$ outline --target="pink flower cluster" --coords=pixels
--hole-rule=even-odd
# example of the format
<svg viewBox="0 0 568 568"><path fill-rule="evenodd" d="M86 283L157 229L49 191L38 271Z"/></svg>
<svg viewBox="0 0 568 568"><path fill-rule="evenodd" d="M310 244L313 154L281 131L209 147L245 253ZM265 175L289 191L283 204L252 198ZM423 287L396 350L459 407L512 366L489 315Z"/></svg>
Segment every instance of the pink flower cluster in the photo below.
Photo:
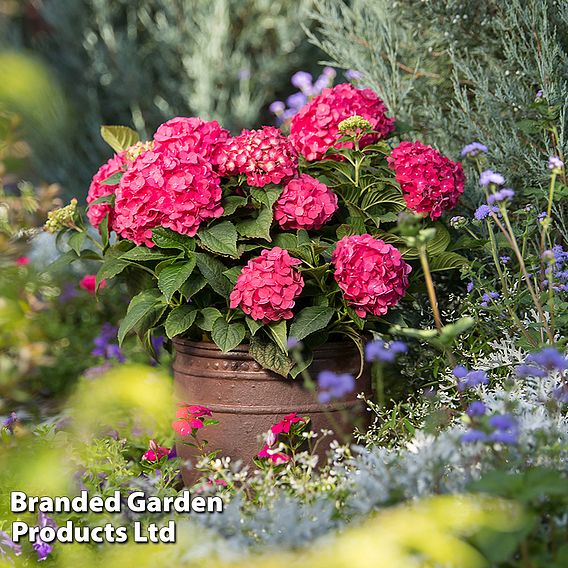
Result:
<svg viewBox="0 0 568 568"><path fill-rule="evenodd" d="M306 174L302 174L297 178L290 180L286 185L274 208L274 217L283 230L295 229L318 230L333 216L338 207L338 198L327 186L316 179Z"/></svg>
<svg viewBox="0 0 568 568"><path fill-rule="evenodd" d="M81 288L89 293L94 295L96 292L96 275L86 275L81 279L79 284L80 288ZM99 289L105 288L106 284L106 279L100 281Z"/></svg>
<svg viewBox="0 0 568 568"><path fill-rule="evenodd" d="M206 407L198 405L185 405L177 410L176 415L177 420L171 424L173 428L180 436L187 436L192 434L194 429L200 429L204 427L203 420L207 417L212 417L212 411Z"/></svg>
<svg viewBox="0 0 568 568"><path fill-rule="evenodd" d="M257 455L258 458L270 460L274 465L280 465L291 460L290 456L283 452L281 452L279 448L273 448L277 441L278 434L289 434L291 429L292 425L296 423L305 422L305 420L297 415L297 413L292 413L285 416L282 420L271 427L263 447Z"/></svg>
<svg viewBox="0 0 568 568"><path fill-rule="evenodd" d="M395 172L395 176L404 193L404 198L408 208L418 213L426 213L433 220L439 218L443 212L456 206L464 189L465 177L461 163L452 161L430 146L417 142L404 141L398 145L387 159L390 166Z"/></svg>
<svg viewBox="0 0 568 568"><path fill-rule="evenodd" d="M352 143L336 143L341 136L338 127L339 123L345 119L355 115L360 116L369 121L377 135L366 135L360 142L361 148L387 136L394 130L394 119L386 116L387 108L381 99L370 89L358 89L349 84L340 84L332 88L324 89L322 93L311 100L293 117L290 127L290 139L296 150L300 153L309 161L320 160L329 148L352 147Z"/></svg>
<svg viewBox="0 0 568 568"><path fill-rule="evenodd" d="M137 157L121 179L116 192L114 229L119 235L136 243L153 247L152 236L152 229L156 227L164 227L185 235L194 236L203 221L218 217L222 214L220 181L211 164L199 154L194 152L182 152L178 155L168 151L162 152L147 150Z"/></svg>
<svg viewBox="0 0 568 568"><path fill-rule="evenodd" d="M160 152L168 152L184 161L188 159L188 154L193 153L201 154L206 160L211 161L213 157L215 149L219 143L229 138L229 131L222 128L217 121L207 122L197 117L176 117L160 125L154 135L155 151Z"/></svg>
<svg viewBox="0 0 568 568"><path fill-rule="evenodd" d="M114 193L119 183L110 185L102 183L105 180L125 169L127 164L127 152L123 151L115 155L104 164L100 168L92 179L88 192L87 199L88 204L100 198ZM106 215L109 214L109 227L111 227L113 222L113 210L111 205L107 203L100 203L92 206L87 209L87 216L91 224L96 228L98 227Z"/></svg>
<svg viewBox="0 0 568 568"><path fill-rule="evenodd" d="M283 135L279 129L274 127L265 126L257 130L243 130L241 134L222 142L217 148L214 159L221 176L241 174L246 174L248 185L256 187L263 187L269 183L277 184L297 174L297 155L288 138Z"/></svg>
<svg viewBox="0 0 568 568"><path fill-rule="evenodd" d="M272 250L262 250L261 256L251 259L243 269L230 296L230 308L239 307L253 319L267 324L285 319L289 319L293 317L292 309L295 304L295 299L302 291L304 284L302 276L294 267L302 262L289 255L288 251L275 246Z"/></svg>
<svg viewBox="0 0 568 568"><path fill-rule="evenodd" d="M155 462L166 456L170 456L171 449L166 447L161 447L152 439L149 444L149 448L143 455L143 460L151 462Z"/></svg>
<svg viewBox="0 0 568 568"><path fill-rule="evenodd" d="M354 308L357 315L364 317L368 314L379 316L386 314L389 308L395 306L404 295L409 284L408 278L411 268L402 258L400 253L395 247L369 235L365 234L345 237L339 241L332 257L332 263L335 268L335 278L346 299Z"/></svg>

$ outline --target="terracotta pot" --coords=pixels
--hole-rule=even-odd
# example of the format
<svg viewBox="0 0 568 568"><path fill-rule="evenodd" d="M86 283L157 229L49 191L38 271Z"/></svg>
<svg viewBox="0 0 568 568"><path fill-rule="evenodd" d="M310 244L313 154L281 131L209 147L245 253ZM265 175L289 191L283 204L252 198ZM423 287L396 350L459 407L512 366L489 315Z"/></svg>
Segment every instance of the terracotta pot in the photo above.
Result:
<svg viewBox="0 0 568 568"><path fill-rule="evenodd" d="M357 387L355 392L338 401L325 405L318 402L314 395L303 387L302 379L285 378L264 369L250 356L246 345L240 346L230 353L223 354L213 343L190 341L178 338L173 341L176 352L173 366L176 402L202 405L212 409L213 417L221 423L207 427L201 431L211 450L221 450L220 455L250 464L262 446L258 436L267 431L285 415L293 412L310 417L313 428L318 431L322 428L336 430L333 425L338 424L344 432L350 434L356 425L365 425L369 415L361 401L356 398L358 392L371 393L370 373L368 367L357 381ZM331 370L340 373L356 373L359 368L360 360L359 352L352 343L330 343L316 350L309 371L314 380L321 370ZM195 450L179 441L176 445L178 455L195 463ZM189 485L196 480L196 473L186 468L183 473L185 483ZM322 443L320 453L324 453L327 447ZM328 412L335 418L330 420Z"/></svg>

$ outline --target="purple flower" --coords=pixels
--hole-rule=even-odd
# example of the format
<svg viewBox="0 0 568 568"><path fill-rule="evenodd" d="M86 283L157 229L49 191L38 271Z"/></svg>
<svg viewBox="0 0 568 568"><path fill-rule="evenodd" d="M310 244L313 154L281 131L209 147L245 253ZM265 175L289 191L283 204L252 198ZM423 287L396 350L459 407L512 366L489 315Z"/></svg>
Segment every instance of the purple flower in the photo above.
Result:
<svg viewBox="0 0 568 568"><path fill-rule="evenodd" d="M568 386L565 384L563 384L553 389L552 394L553 397L560 402L564 404L568 404Z"/></svg>
<svg viewBox="0 0 568 568"><path fill-rule="evenodd" d="M285 100L289 108L294 111L294 114L304 106L307 102L307 98L305 94L300 92L291 95Z"/></svg>
<svg viewBox="0 0 568 568"><path fill-rule="evenodd" d="M517 375L520 377L544 377L548 374L546 370L539 368L541 367L536 367L532 365L520 364L522 365L517 366L515 370Z"/></svg>
<svg viewBox="0 0 568 568"><path fill-rule="evenodd" d="M353 375L347 373L341 374L326 370L319 373L318 378L318 385L319 389L318 396L318 400L322 403L326 403L336 398L340 398L351 392L355 389L355 380Z"/></svg>
<svg viewBox="0 0 568 568"><path fill-rule="evenodd" d="M398 354L405 353L408 349L406 344L401 341L394 341L388 346L380 339L369 342L365 347L365 357L368 363L369 362L377 361L385 363L392 363L395 361Z"/></svg>
<svg viewBox="0 0 568 568"><path fill-rule="evenodd" d="M491 302L492 304L492 301L500 298L500 294L495 291L491 291L482 295L482 301L480 302L480 306L484 307L488 307Z"/></svg>
<svg viewBox="0 0 568 568"><path fill-rule="evenodd" d="M529 355L526 360L527 363L531 363L539 366L550 372L553 371L565 371L568 367L568 361L559 351L552 347L546 347L540 351Z"/></svg>
<svg viewBox="0 0 568 568"><path fill-rule="evenodd" d="M548 166L549 169L554 171L555 170L560 170L564 167L564 163L559 157L555 156L551 156L549 159Z"/></svg>
<svg viewBox="0 0 568 568"><path fill-rule="evenodd" d="M538 90L536 94L536 99L539 99L543 97L543 92L542 90Z"/></svg>
<svg viewBox="0 0 568 568"><path fill-rule="evenodd" d="M47 543L45 543L38 538L34 544L33 543L33 548L36 552L38 556L38 561L44 561L49 555L53 549L51 545Z"/></svg>
<svg viewBox="0 0 568 568"><path fill-rule="evenodd" d="M156 355L156 358L151 358L150 363L152 366L156 366L159 362L161 351L165 342L165 336L153 336L151 339L151 344L154 351Z"/></svg>
<svg viewBox="0 0 568 568"><path fill-rule="evenodd" d="M479 182L482 187L485 187L491 184L502 185L505 183L505 179L501 174L493 172L492 170L486 170L480 174L480 178Z"/></svg>
<svg viewBox="0 0 568 568"><path fill-rule="evenodd" d="M509 263L511 259L511 257L509 256L500 256L499 259L501 263L505 265Z"/></svg>
<svg viewBox="0 0 568 568"><path fill-rule="evenodd" d="M490 434L489 439L490 441L507 445L515 445L518 441L518 435L516 431L505 431L497 430Z"/></svg>
<svg viewBox="0 0 568 568"><path fill-rule="evenodd" d="M511 189L505 188L489 195L487 199L488 204L491 205L497 202L501 202L512 199L516 193Z"/></svg>
<svg viewBox="0 0 568 568"><path fill-rule="evenodd" d="M481 153L487 153L488 149L486 146L478 142L473 142L465 146L464 146L461 152L461 155L464 156L474 157Z"/></svg>
<svg viewBox="0 0 568 568"><path fill-rule="evenodd" d="M17 422L18 418L15 412L11 412L7 419L3 421L2 425L12 433L13 433L13 425Z"/></svg>
<svg viewBox="0 0 568 568"><path fill-rule="evenodd" d="M301 91L310 90L312 86L313 79L311 74L307 72L303 71L298 71L291 77L291 81L292 85L301 90Z"/></svg>
<svg viewBox="0 0 568 568"><path fill-rule="evenodd" d="M65 303L76 297L79 293L77 289L75 284L71 283L65 283L62 291L59 297L59 303Z"/></svg>
<svg viewBox="0 0 568 568"><path fill-rule="evenodd" d="M22 547L14 542L8 534L4 531L0 531L0 560L6 560L11 562L14 560L9 557L10 552L15 556L19 556L22 552Z"/></svg>
<svg viewBox="0 0 568 568"><path fill-rule="evenodd" d="M471 281L467 284L466 288L468 293L471 293L474 287L474 283Z"/></svg>
<svg viewBox="0 0 568 568"><path fill-rule="evenodd" d="M496 430L505 431L514 429L516 427L516 423L511 415L507 414L503 414L501 415L494 415L489 418L488 424Z"/></svg>
<svg viewBox="0 0 568 568"><path fill-rule="evenodd" d="M336 75L336 71L331 67L325 67L320 75L315 82L309 94L312 96L320 95L323 90L331 85Z"/></svg>
<svg viewBox="0 0 568 568"><path fill-rule="evenodd" d="M278 116L282 114L285 110L286 106L284 102L279 100L275 100L277 101L272 102L269 107L269 111Z"/></svg>
<svg viewBox="0 0 568 568"><path fill-rule="evenodd" d="M475 429L469 429L466 433L462 435L461 440L464 443L470 443L483 442L487 440L488 438L487 434L479 430Z"/></svg>
<svg viewBox="0 0 568 568"><path fill-rule="evenodd" d="M457 385L458 390L462 393L465 389L474 387L483 384L487 384L489 380L485 372L481 370L469 370L462 366L458 366L453 369L454 378L455 376L458 380Z"/></svg>
<svg viewBox="0 0 568 568"><path fill-rule="evenodd" d="M480 401L474 401L467 407L466 413L471 417L479 417L484 415L486 411L486 407L484 403Z"/></svg>
<svg viewBox="0 0 568 568"><path fill-rule="evenodd" d="M547 218L547 212L543 211L544 212L539 213L537 217L539 221L540 220L541 221Z"/></svg>
<svg viewBox="0 0 568 568"><path fill-rule="evenodd" d="M104 323L98 336L94 338L93 342L96 347L90 352L94 356L98 356L103 357L108 360L115 358L121 363L125 362L125 358L120 349L117 343L111 343L111 341L117 337L117 328L109 323Z"/></svg>
<svg viewBox="0 0 568 568"><path fill-rule="evenodd" d="M486 219L492 213L499 213L499 209L496 205L491 207L486 204L484 204L477 208L474 214L475 219L479 221Z"/></svg>
<svg viewBox="0 0 568 568"><path fill-rule="evenodd" d="M288 338L287 343L287 348L289 349L293 349L297 347L301 344L299 340L296 338L291 336L291 337Z"/></svg>
<svg viewBox="0 0 568 568"><path fill-rule="evenodd" d="M344 71L344 74L348 81L358 81L362 79L362 73L358 71L351 69Z"/></svg>

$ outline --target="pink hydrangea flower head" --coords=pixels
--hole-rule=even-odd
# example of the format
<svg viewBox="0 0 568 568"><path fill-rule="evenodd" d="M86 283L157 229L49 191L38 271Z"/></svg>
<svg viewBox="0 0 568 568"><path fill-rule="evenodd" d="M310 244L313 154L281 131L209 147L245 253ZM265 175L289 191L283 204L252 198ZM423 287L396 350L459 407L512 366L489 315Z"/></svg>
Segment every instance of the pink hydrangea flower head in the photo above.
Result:
<svg viewBox="0 0 568 568"><path fill-rule="evenodd" d="M449 210L456 206L464 189L465 177L461 163L452 161L430 146L417 142L404 141L395 148L387 159L404 194L404 198L408 208L417 213L426 213L432 220L440 217L443 211Z"/></svg>
<svg viewBox="0 0 568 568"><path fill-rule="evenodd" d="M386 116L387 109L383 101L370 89L358 89L347 83L324 89L321 94L310 100L293 118L290 125L290 139L296 150L304 156L308 161L321 160L328 149L332 147L341 148L347 148L352 147L352 142L336 143L341 136L338 126L340 122L352 116L357 115L368 121L377 134L367 135L360 140L359 145L363 147L388 136L394 129L394 119Z"/></svg>
<svg viewBox="0 0 568 568"><path fill-rule="evenodd" d="M257 455L258 458L270 460L274 465L281 465L287 462L291 459L288 455L275 449L271 449L268 445L265 445L260 451Z"/></svg>
<svg viewBox="0 0 568 568"><path fill-rule="evenodd" d="M153 150L147 150L138 156L123 176L116 191L114 230L121 236L136 243L152 247L152 229L159 226L168 228L180 234L194 236L202 223L207 220L219 217L222 213L220 180L209 162L199 154L192 152L183 152L181 157L170 151L160 152Z"/></svg>
<svg viewBox="0 0 568 568"><path fill-rule="evenodd" d="M176 117L159 126L154 136L155 150L161 152L171 152L183 161L188 154L195 153L201 154L206 160L210 161L218 143L229 138L229 131L221 127L217 121L208 122L196 117Z"/></svg>
<svg viewBox="0 0 568 568"><path fill-rule="evenodd" d="M81 288L91 294L96 294L96 275L86 275L81 279L79 284ZM104 279L100 282L99 289L105 288L106 284L106 279Z"/></svg>
<svg viewBox="0 0 568 568"><path fill-rule="evenodd" d="M359 316L364 318L368 314L379 316L385 315L391 307L395 306L404 295L409 284L408 278L411 268L402 258L401 254L395 247L369 235L361 235L347 236L339 241L332 256L332 263L335 269L334 277L342 291L345 298Z"/></svg>
<svg viewBox="0 0 568 568"><path fill-rule="evenodd" d="M275 424L271 427L271 432L276 436L279 434L284 433L288 434L293 424L301 422L305 422L306 421L295 413L290 413L292 414L285 415L283 419L279 422Z"/></svg>
<svg viewBox="0 0 568 568"><path fill-rule="evenodd" d="M278 247L268 250L263 250L260 256L250 260L243 269L230 296L230 308L239 307L248 315L255 320L265 323L275 322L292 318L293 314L291 309L295 304L295 299L302 291L304 284L302 276L295 268L301 261L293 257L285 250Z"/></svg>
<svg viewBox="0 0 568 568"><path fill-rule="evenodd" d="M256 187L263 187L269 183L277 184L294 176L297 172L297 154L289 140L279 129L274 127L265 126L257 130L243 130L240 135L230 138L218 146L214 158L219 173L223 176L245 174L249 185Z"/></svg>
<svg viewBox="0 0 568 568"><path fill-rule="evenodd" d="M30 261L29 257L25 256L21 256L15 259L15 263L20 266L25 266L29 265Z"/></svg>
<svg viewBox="0 0 568 568"><path fill-rule="evenodd" d="M148 461L153 462L158 461L165 456L169 456L170 452L170 448L158 446L154 440L151 440L149 444L149 448L143 455L142 459Z"/></svg>
<svg viewBox="0 0 568 568"><path fill-rule="evenodd" d="M297 178L290 180L286 185L274 208L274 217L283 230L293 229L318 230L332 217L338 207L338 198L327 186L307 174L302 174Z"/></svg>
<svg viewBox="0 0 568 568"><path fill-rule="evenodd" d="M113 194L118 186L118 183L110 185L102 183L105 180L125 169L127 165L127 152L121 152L116 154L104 164L99 169L92 179L86 200L88 204L102 197ZM108 203L100 203L92 206L87 209L87 216L92 226L97 228L108 213L109 215L109 227L111 227L113 222L113 207Z"/></svg>

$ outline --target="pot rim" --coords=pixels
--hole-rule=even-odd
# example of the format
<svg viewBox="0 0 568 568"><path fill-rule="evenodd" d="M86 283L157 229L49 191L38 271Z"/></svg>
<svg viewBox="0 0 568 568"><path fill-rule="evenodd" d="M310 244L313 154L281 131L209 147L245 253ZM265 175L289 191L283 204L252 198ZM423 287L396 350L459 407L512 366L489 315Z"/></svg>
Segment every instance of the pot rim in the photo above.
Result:
<svg viewBox="0 0 568 568"><path fill-rule="evenodd" d="M246 343L241 344L226 353L222 353L221 349L213 342L205 341L194 341L177 336L172 339L172 343L176 348L176 350L183 351L184 349L198 349L222 354L224 356L230 355L232 353L248 353L250 345ZM345 345L349 347L349 349L358 350L357 346L351 340L347 340L343 341L338 341L328 342L314 349L314 351L335 351L339 348L345 349Z"/></svg>

